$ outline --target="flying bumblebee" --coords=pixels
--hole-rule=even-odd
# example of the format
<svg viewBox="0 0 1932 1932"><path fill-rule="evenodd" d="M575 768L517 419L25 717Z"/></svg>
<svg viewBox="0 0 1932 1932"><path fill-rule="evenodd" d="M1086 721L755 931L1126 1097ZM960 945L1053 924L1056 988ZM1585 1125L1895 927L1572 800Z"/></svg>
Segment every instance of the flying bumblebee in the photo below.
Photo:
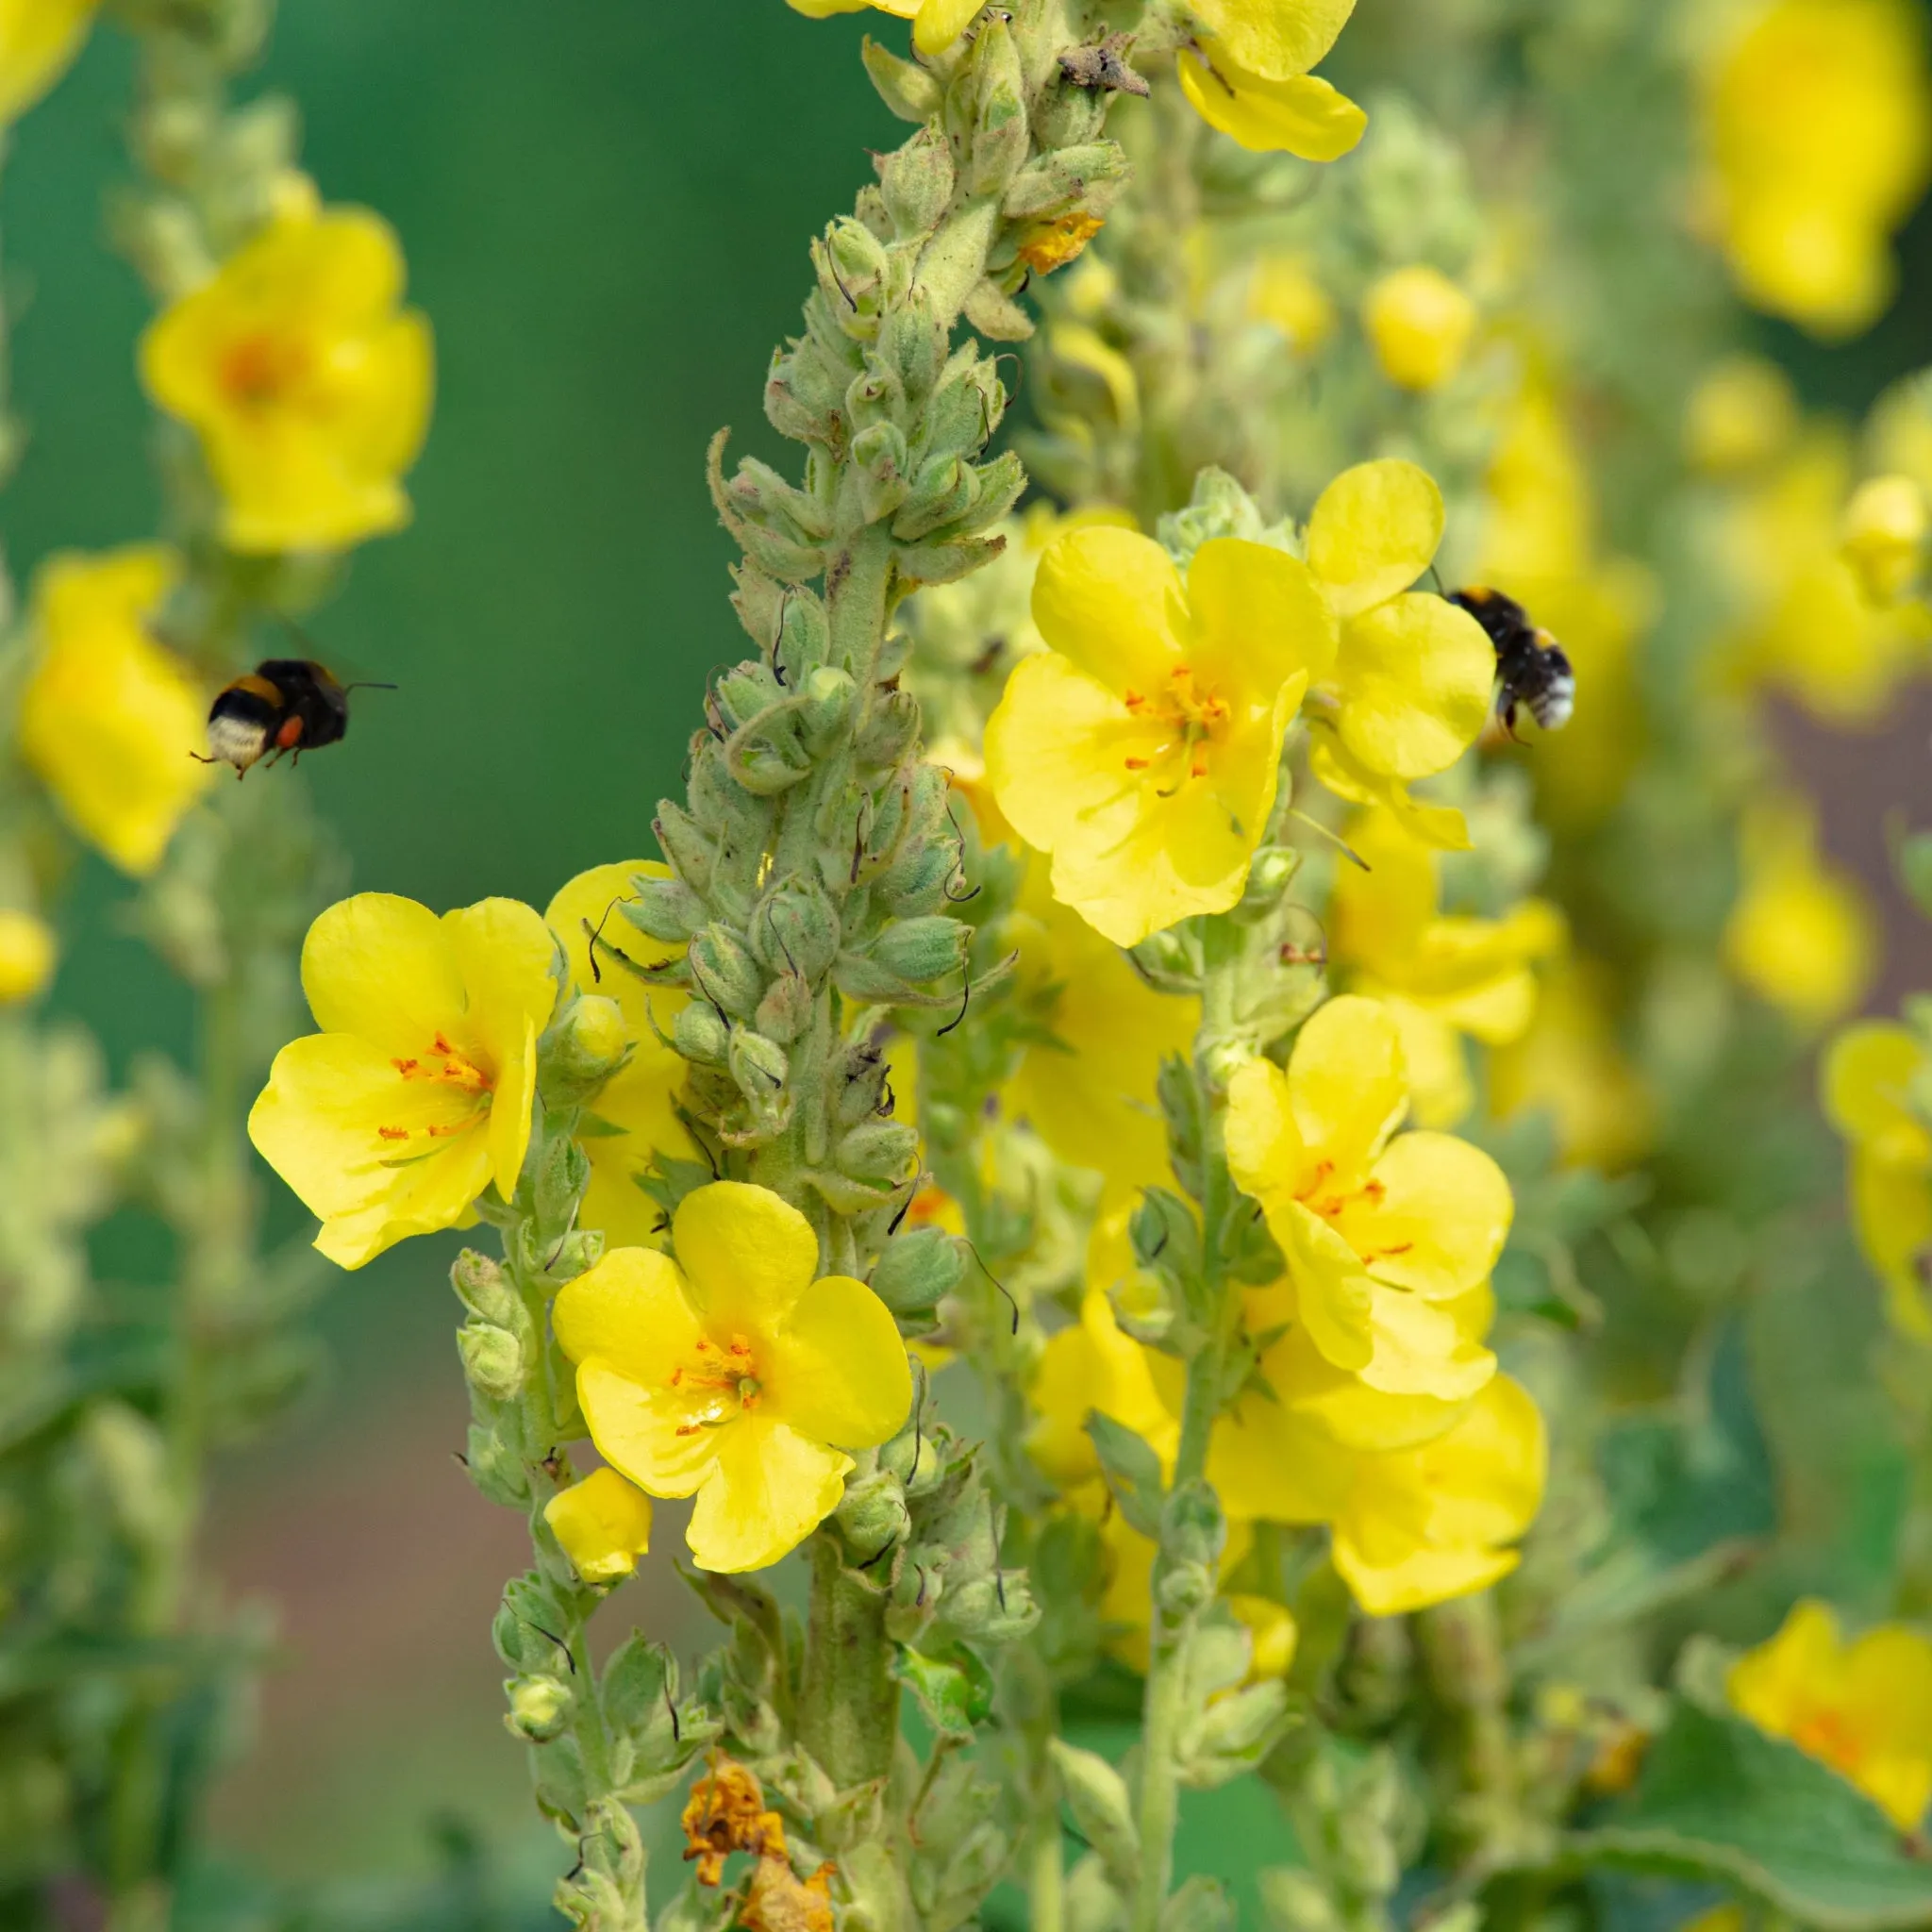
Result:
<svg viewBox="0 0 1932 1932"><path fill-rule="evenodd" d="M225 762L233 766L239 778L267 754L271 763L291 752L298 763L301 753L342 741L348 728L348 691L360 688L395 689L394 685L342 685L321 664L313 660L272 658L226 686L215 698L208 718L208 755L192 754L204 763Z"/></svg>
<svg viewBox="0 0 1932 1932"><path fill-rule="evenodd" d="M1503 592L1485 586L1470 586L1449 594L1448 600L1474 617L1491 641L1496 656L1497 676L1494 716L1501 728L1513 741L1518 708L1525 708L1543 731L1559 731L1573 715L1575 693L1574 668L1555 638L1531 621L1522 605Z"/></svg>

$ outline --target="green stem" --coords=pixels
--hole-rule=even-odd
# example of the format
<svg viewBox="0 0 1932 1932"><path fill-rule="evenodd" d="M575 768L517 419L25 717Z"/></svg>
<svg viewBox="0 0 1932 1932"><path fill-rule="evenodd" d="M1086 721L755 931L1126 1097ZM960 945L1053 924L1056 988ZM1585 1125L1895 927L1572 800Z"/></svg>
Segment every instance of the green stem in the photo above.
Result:
<svg viewBox="0 0 1932 1932"><path fill-rule="evenodd" d="M900 1690L893 1670L894 1646L885 1628L887 1596L846 1565L837 1530L826 1528L813 1539L811 1596L800 1717L801 1741L841 1790L886 1777L891 1772L898 1732Z"/></svg>

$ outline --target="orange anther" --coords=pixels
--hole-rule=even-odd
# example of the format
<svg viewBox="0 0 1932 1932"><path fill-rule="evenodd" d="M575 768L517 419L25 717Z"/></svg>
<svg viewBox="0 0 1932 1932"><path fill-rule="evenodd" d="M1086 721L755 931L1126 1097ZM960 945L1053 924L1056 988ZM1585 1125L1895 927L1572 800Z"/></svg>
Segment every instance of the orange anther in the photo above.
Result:
<svg viewBox="0 0 1932 1932"><path fill-rule="evenodd" d="M384 1125L377 1128L379 1136L386 1141L407 1141L408 1137L408 1129Z"/></svg>

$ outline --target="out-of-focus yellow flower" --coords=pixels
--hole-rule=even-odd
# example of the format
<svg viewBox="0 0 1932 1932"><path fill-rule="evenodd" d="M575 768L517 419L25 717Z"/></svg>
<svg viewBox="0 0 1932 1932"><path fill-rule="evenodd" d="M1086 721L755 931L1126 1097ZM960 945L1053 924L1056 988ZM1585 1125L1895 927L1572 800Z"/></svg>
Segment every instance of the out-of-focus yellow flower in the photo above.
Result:
<svg viewBox="0 0 1932 1932"><path fill-rule="evenodd" d="M16 1004L36 996L50 980L58 958L58 946L52 928L33 912L15 908L0 908L0 1006Z"/></svg>
<svg viewBox="0 0 1932 1932"><path fill-rule="evenodd" d="M1260 1203L1286 1258L1301 1321L1323 1357L1387 1392L1460 1400L1481 1376L1452 1313L1443 1307L1484 1284L1507 1234L1514 1208L1507 1179L1490 1157L1463 1141L1430 1130L1396 1134L1409 1099L1396 1022L1380 1002L1351 995L1330 1000L1302 1027L1287 1072L1262 1059L1239 1068L1230 1083L1225 1135L1230 1173Z"/></svg>
<svg viewBox="0 0 1932 1932"><path fill-rule="evenodd" d="M1333 334L1337 320L1335 307L1306 257L1289 254L1266 255L1256 267L1248 292L1248 312L1254 319L1275 327L1297 355L1307 357L1315 354Z"/></svg>
<svg viewBox="0 0 1932 1932"><path fill-rule="evenodd" d="M1312 678L1326 675L1335 654L1335 621L1307 567L1284 552L1234 539L1213 539L1196 551L1186 579L1158 543L1131 531L1101 526L1079 529L1058 541L1041 561L1033 594L1034 616L1051 650L1020 662L987 729L987 761L999 808L1029 843L1053 855L1052 891L1115 944L1130 945L1191 914L1224 910L1237 901L1275 798L1281 740Z"/></svg>
<svg viewBox="0 0 1932 1932"><path fill-rule="evenodd" d="M1776 1636L1732 1665L1726 1686L1730 1703L1747 1720L1835 1770L1876 1804L1901 1831L1917 1830L1932 1794L1932 1641L1900 1624L1882 1624L1846 1644L1830 1607L1808 1598L1795 1605Z"/></svg>
<svg viewBox="0 0 1932 1932"><path fill-rule="evenodd" d="M1685 454L1693 466L1710 475L1727 476L1748 472L1773 461L1790 445L1801 423L1797 397L1790 377L1775 364L1760 357L1740 356L1722 359L1702 377L1687 402L1684 425Z"/></svg>
<svg viewBox="0 0 1932 1932"><path fill-rule="evenodd" d="M806 1217L768 1189L718 1181L687 1195L673 1219L676 1261L651 1249L617 1249L559 1292L554 1312L557 1341L577 1368L577 1394L593 1441L609 1464L651 1495L697 1498L687 1539L700 1567L724 1573L768 1567L798 1544L839 1504L853 1461L843 1451L876 1446L896 1434L910 1407L912 1389L906 1350L891 1313L868 1286L848 1276L816 1276L818 1241Z"/></svg>
<svg viewBox="0 0 1932 1932"><path fill-rule="evenodd" d="M1855 1023L1833 1040L1822 1059L1821 1089L1824 1113L1849 1145L1849 1196L1853 1227L1866 1258L1886 1290L1889 1317L1901 1331L1922 1341L1932 1341L1932 1280L1925 1272L1932 1261L1932 1131L1924 1118L1932 1104L1932 1057L1919 1035L1895 1023Z"/></svg>
<svg viewBox="0 0 1932 1932"><path fill-rule="evenodd" d="M644 1245L653 1239L660 1209L638 1185L657 1151L688 1158L691 1140L675 1111L687 1063L660 1040L651 1022L667 1034L689 995L675 987L646 987L616 955L619 951L641 968L664 964L677 950L649 939L613 908L636 896L634 877L666 878L672 874L660 860L641 860L594 867L572 879L554 896L543 917L568 957L574 984L580 993L602 993L616 1001L624 1014L633 1057L604 1087L592 1109L598 1129L582 1141L591 1171L579 1213L580 1225L604 1231L609 1247ZM603 934L593 974L591 933Z"/></svg>
<svg viewBox="0 0 1932 1932"><path fill-rule="evenodd" d="M1151 988L1120 951L1046 890L1043 866L1035 860L1024 886L1010 938L1019 948L1026 985L1060 988L1048 1022L1054 1039L1033 1043L1003 1096L1007 1112L1028 1121L1062 1159L1103 1174L1109 1205L1127 1200L1169 1175L1166 1129L1155 1093L1161 1060L1187 1052L1199 1022L1199 1001L1162 993Z"/></svg>
<svg viewBox="0 0 1932 1932"><path fill-rule="evenodd" d="M1427 265L1412 265L1385 274L1370 289L1363 304L1362 322L1382 373L1394 384L1418 392L1440 388L1460 370L1474 337L1477 319L1476 306L1465 291L1439 270Z"/></svg>
<svg viewBox="0 0 1932 1932"><path fill-rule="evenodd" d="M329 907L311 925L301 956L303 987L320 1031L283 1047L248 1120L254 1145L324 1224L314 1245L344 1268L358 1268L408 1236L473 1224L475 1201L492 1181L506 1200L514 1192L530 1137L537 1038L549 1021L556 998L554 941L536 911L519 902L493 898L439 918L415 901L366 892Z"/></svg>
<svg viewBox="0 0 1932 1932"><path fill-rule="evenodd" d="M232 548L250 553L339 549L404 525L410 507L398 479L416 458L426 429L432 391L432 344L427 320L401 305L405 261L393 232L376 214L358 208L322 209L299 195L205 284L159 315L142 340L140 366L155 403L195 428L225 505L223 536Z"/></svg>
<svg viewBox="0 0 1932 1932"><path fill-rule="evenodd" d="M1550 820L1572 827L1594 824L1615 805L1642 749L1644 729L1635 648L1655 609L1657 591L1649 573L1635 561L1600 555L1597 508L1588 468L1560 398L1549 379L1531 378L1509 409L1485 483L1488 507L1476 565L1476 578L1509 592L1557 638L1575 671L1578 701L1559 750L1532 761L1541 808Z"/></svg>
<svg viewBox="0 0 1932 1932"><path fill-rule="evenodd" d="M1906 608L1886 610L1872 604L1840 546L1840 518L1853 483L1850 453L1840 433L1821 427L1805 437L1785 463L1736 504L1723 535L1724 568L1746 600L1746 614L1731 647L1734 663L1747 675L1787 691L1825 723L1845 726L1868 725L1885 717L1898 685L1926 663L1924 621Z"/></svg>
<svg viewBox="0 0 1932 1932"><path fill-rule="evenodd" d="M581 1577L589 1584L612 1584L634 1574L638 1557L648 1553L653 1515L651 1500L614 1470L604 1466L551 1499L544 1508L544 1520Z"/></svg>
<svg viewBox="0 0 1932 1932"><path fill-rule="evenodd" d="M1350 989L1381 999L1397 1023L1416 1121L1424 1127L1451 1127L1474 1107L1474 1095L1460 1041L1465 1035L1492 1047L1520 1040L1532 1022L1538 990L1532 965L1560 951L1567 934L1560 912L1545 901L1526 901L1499 921L1441 914L1437 859L1392 815L1378 811L1363 815L1348 828L1347 839L1370 869L1345 865L1338 871L1331 912L1331 958L1350 970Z"/></svg>
<svg viewBox="0 0 1932 1932"><path fill-rule="evenodd" d="M1465 1416L1449 1432L1412 1451L1358 1458L1345 1506L1333 1522L1334 1564L1362 1608L1373 1615L1397 1615L1485 1589L1514 1570L1520 1558L1512 1544L1527 1532L1541 1506L1548 1466L1542 1416L1526 1391L1508 1376L1497 1374L1475 1398Z"/></svg>
<svg viewBox="0 0 1932 1932"><path fill-rule="evenodd" d="M1351 151L1367 126L1363 109L1309 71L1328 53L1353 10L1354 0L1191 0L1191 10L1205 31L1179 54L1182 91L1205 121L1252 151L1287 152L1311 161L1331 161Z"/></svg>
<svg viewBox="0 0 1932 1932"><path fill-rule="evenodd" d="M1772 0L1741 12L1740 28L1716 49L1704 76L1703 109L1712 174L1711 201L1717 230L1740 290L1753 304L1827 338L1854 334L1874 321L1889 300L1896 279L1889 242L1924 188L1932 149L1932 108L1924 77L1924 30L1915 8L1902 0Z"/></svg>
<svg viewBox="0 0 1932 1932"><path fill-rule="evenodd" d="M1518 1042L1492 1051L1490 1062L1490 1102L1498 1119L1507 1121L1530 1110L1547 1109L1553 1116L1558 1145L1567 1162L1618 1173L1639 1160L1651 1144L1657 1112L1653 1096L1619 1044L1606 999L1602 974L1588 961L1571 960L1559 964L1542 979L1532 1026Z"/></svg>
<svg viewBox="0 0 1932 1932"><path fill-rule="evenodd" d="M1139 384L1132 364L1093 327L1083 322L1061 322L1049 327L1046 344L1054 360L1094 378L1106 394L1114 426L1123 433L1136 433L1141 421Z"/></svg>
<svg viewBox="0 0 1932 1932"><path fill-rule="evenodd" d="M1343 802L1368 808L1392 818L1415 842L1436 851L1463 851L1473 848L1465 815L1456 807L1415 799L1402 781L1374 773L1355 759L1332 733L1324 733L1311 738L1308 747L1309 772L1325 790Z"/></svg>
<svg viewBox="0 0 1932 1932"><path fill-rule="evenodd" d="M1870 601L1886 606L1897 602L1918 578L1928 529L1925 498L1918 483L1908 475L1891 475L1870 478L1857 488L1846 508L1840 525L1841 549Z"/></svg>
<svg viewBox="0 0 1932 1932"><path fill-rule="evenodd" d="M1105 1294L1091 1287L1083 1298L1080 1321L1050 1337L1041 1353L1031 1395L1038 1419L1027 1441L1028 1452L1045 1474L1069 1489L1100 1478L1100 1464L1086 1426L1088 1416L1098 1411L1138 1433L1156 1450L1164 1470L1171 1470L1179 1437L1179 1423L1157 1388L1150 1352L1120 1329Z"/></svg>
<svg viewBox="0 0 1932 1932"><path fill-rule="evenodd" d="M97 8L98 0L0 0L0 125L9 123L37 103L62 76L79 50Z"/></svg>
<svg viewBox="0 0 1932 1932"><path fill-rule="evenodd" d="M981 11L987 0L787 0L793 9L815 20L872 8L912 22L914 43L919 52L931 57L944 52Z"/></svg>
<svg viewBox="0 0 1932 1932"><path fill-rule="evenodd" d="M1398 458L1356 465L1333 480L1315 505L1307 531L1307 556L1341 626L1332 675L1313 677L1324 703L1310 713L1331 726L1351 765L1377 778L1405 782L1444 771L1475 741L1490 714L1495 673L1494 648L1474 618L1441 596L1409 591L1429 567L1441 540L1445 511L1439 488L1420 467Z"/></svg>
<svg viewBox="0 0 1932 1932"><path fill-rule="evenodd" d="M208 767L195 761L205 743L206 695L186 667L148 629L179 574L179 559L169 549L141 545L92 557L61 555L47 561L36 579L31 618L37 655L20 703L21 750L75 829L125 872L142 876L155 870L185 812L209 781Z"/></svg>
<svg viewBox="0 0 1932 1932"><path fill-rule="evenodd" d="M1132 1527L1119 1511L1108 1507L1103 1491L1094 1491L1077 1500L1099 1507L1104 1582L1098 1610L1108 1633L1108 1649L1129 1668L1144 1674L1150 1661L1153 1574L1157 1557L1156 1543ZM1300 1632L1291 1610L1278 1601L1245 1592L1229 1592L1222 1600L1248 1632L1252 1646L1247 1682L1285 1675L1293 1660ZM1218 1569L1224 1584L1246 1560L1254 1541L1249 1524L1230 1522Z"/></svg>
<svg viewBox="0 0 1932 1932"><path fill-rule="evenodd" d="M1876 963L1876 924L1868 898L1854 877L1824 863L1818 850L1815 818L1805 801L1790 796L1763 801L1746 813L1741 835L1741 891L1724 928L1725 960L1740 979L1804 1029L1821 1028L1856 1008L1869 986Z"/></svg>

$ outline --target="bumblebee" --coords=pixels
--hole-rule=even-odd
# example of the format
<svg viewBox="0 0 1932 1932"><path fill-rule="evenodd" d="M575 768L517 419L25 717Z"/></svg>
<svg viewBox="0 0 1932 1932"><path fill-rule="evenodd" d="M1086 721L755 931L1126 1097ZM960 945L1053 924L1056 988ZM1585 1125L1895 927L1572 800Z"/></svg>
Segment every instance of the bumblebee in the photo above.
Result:
<svg viewBox="0 0 1932 1932"><path fill-rule="evenodd" d="M271 762L291 752L298 763L301 753L341 741L348 725L348 691L360 688L395 689L391 686L343 686L321 664L310 659L275 659L263 660L254 672L233 681L216 696L207 721L209 755L192 754L204 763L226 762L235 768L239 778L267 754Z"/></svg>
<svg viewBox="0 0 1932 1932"><path fill-rule="evenodd" d="M1534 625L1521 604L1499 591L1484 586L1471 586L1449 594L1448 601L1472 614L1489 637L1495 650L1497 669L1495 718L1502 730L1513 740L1518 708L1525 708L1543 731L1559 731L1570 720L1574 707L1575 678L1572 663L1554 636Z"/></svg>

